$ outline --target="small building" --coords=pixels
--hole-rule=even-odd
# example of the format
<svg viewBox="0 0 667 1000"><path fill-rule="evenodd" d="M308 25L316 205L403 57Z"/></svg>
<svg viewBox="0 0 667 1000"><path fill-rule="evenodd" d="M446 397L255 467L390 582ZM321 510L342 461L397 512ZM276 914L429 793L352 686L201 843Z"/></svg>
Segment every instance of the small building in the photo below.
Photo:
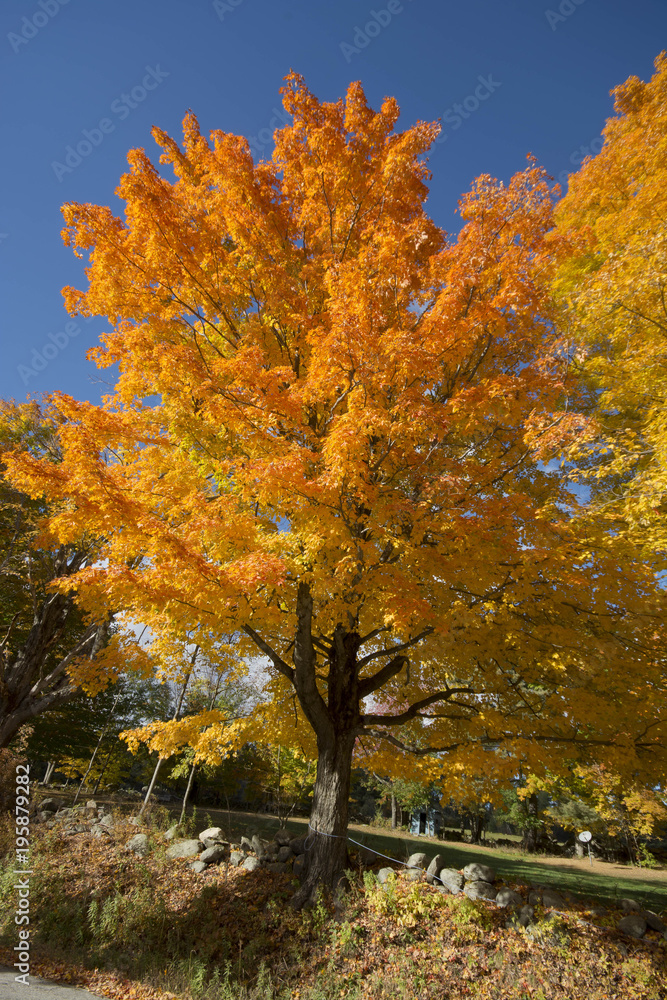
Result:
<svg viewBox="0 0 667 1000"><path fill-rule="evenodd" d="M442 820L442 814L440 810L435 808L429 808L413 812L410 819L410 833L414 835L438 836L443 825Z"/></svg>

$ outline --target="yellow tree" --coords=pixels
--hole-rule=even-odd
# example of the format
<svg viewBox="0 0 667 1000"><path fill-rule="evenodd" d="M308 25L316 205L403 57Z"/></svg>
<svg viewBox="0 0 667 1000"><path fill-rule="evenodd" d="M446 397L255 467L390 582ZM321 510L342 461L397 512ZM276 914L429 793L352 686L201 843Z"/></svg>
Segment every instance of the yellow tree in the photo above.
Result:
<svg viewBox="0 0 667 1000"><path fill-rule="evenodd" d="M153 133L175 178L163 177L143 150L132 150L118 192L126 206L124 221L102 206L67 204L65 242L89 258L87 291L65 290L71 313L107 315L111 327L94 353L100 366L119 365L116 389L101 408L56 394L63 462L56 466L24 454L6 458L21 488L66 501L49 530L65 540L83 523L106 540L99 563L77 573L77 589L94 603L111 603L147 626L158 658L185 633L211 656L221 634L240 635L240 653L268 657L272 675L244 737L299 747L317 758L308 871L293 905L303 904L317 883L332 883L346 863L347 812L353 754L380 773L430 778L442 767L433 751L464 755L469 773L483 773L496 742L545 767L561 745L587 759L652 760L664 730L648 729L645 690L663 671L656 622L663 606L651 572L625 544L623 568L603 527L580 520L575 501L545 462L580 435L585 423L573 413L566 352L554 336L546 293L535 279L554 252L552 192L534 162L506 185L482 176L461 203L463 229L452 243L425 213L428 173L424 158L439 129L426 122L396 133L398 106L388 98L377 113L368 106L360 84L351 84L345 100L321 104L292 73L282 93L293 122L278 132L272 161L254 164L246 139L221 132L203 138L192 113L185 118L183 148L157 128ZM202 718L194 737L202 757L233 737L215 718ZM170 748L191 738L171 731ZM628 674L636 679L636 695L626 695Z"/></svg>
<svg viewBox="0 0 667 1000"><path fill-rule="evenodd" d="M667 549L666 518L667 464L667 220L667 59L664 53L655 61L656 73L647 84L634 77L613 90L616 114L605 126L603 149L571 178L568 193L558 207L556 218L559 231L569 237L569 250L556 273L553 287L562 309L561 322L568 327L574 341L573 364L588 381L599 433L588 444L569 452L582 478L587 478L604 515L621 518L620 530L629 530L642 540L648 556L664 560Z"/></svg>

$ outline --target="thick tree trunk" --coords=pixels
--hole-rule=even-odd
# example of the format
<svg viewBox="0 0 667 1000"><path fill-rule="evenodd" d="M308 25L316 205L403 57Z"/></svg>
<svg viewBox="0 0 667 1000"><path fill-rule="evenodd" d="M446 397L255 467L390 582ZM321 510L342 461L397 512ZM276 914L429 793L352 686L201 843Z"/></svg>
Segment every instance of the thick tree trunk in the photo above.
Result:
<svg viewBox="0 0 667 1000"><path fill-rule="evenodd" d="M392 790L391 797L391 828L396 830L397 826L397 803L395 794Z"/></svg>
<svg viewBox="0 0 667 1000"><path fill-rule="evenodd" d="M350 733L337 733L332 745L319 746L317 772L313 796L313 805L309 822L305 874L300 888L292 899L292 905L298 909L311 899L319 885L334 888L338 878L348 866L347 839L347 828L354 735Z"/></svg>

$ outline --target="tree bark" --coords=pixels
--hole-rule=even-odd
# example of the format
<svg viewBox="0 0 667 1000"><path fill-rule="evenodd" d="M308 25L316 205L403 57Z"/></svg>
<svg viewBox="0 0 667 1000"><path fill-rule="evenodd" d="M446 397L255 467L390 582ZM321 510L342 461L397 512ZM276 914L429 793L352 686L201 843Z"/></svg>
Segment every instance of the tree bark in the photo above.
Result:
<svg viewBox="0 0 667 1000"><path fill-rule="evenodd" d="M187 803L189 798L193 782L195 771L195 766L193 762L190 769L187 785L182 802L182 807L178 823L179 827L183 824L185 817Z"/></svg>
<svg viewBox="0 0 667 1000"><path fill-rule="evenodd" d="M395 794L392 789L391 796L391 827L394 831L397 827L397 803Z"/></svg>

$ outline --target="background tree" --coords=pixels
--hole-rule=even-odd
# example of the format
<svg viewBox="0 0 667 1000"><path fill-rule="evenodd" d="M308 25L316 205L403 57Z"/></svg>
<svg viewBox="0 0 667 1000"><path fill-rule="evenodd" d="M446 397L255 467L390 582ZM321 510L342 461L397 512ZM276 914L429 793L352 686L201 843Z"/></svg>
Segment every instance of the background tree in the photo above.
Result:
<svg viewBox="0 0 667 1000"><path fill-rule="evenodd" d="M112 327L95 355L100 365L120 365L115 395L102 408L57 394L61 464L24 453L7 458L17 487L64 504L50 528L67 545L77 523L104 535L100 565L79 570L76 588L148 625L156 657L186 633L207 652L229 632L242 636L238 653L268 656L272 674L252 723L231 723L205 713L177 724L206 756L217 760L235 741L271 737L318 759L310 826L316 835L296 907L345 867L350 776L355 752L376 771L428 782L441 767L433 752L464 756L471 774L484 768L484 747L499 742L544 768L561 745L587 760L613 755L625 766L652 771L664 745L664 704L647 699L665 673L659 634L664 595L656 586L653 568L581 508L549 461L581 434L577 389L553 326L547 292L537 280L560 244L551 230L553 198L543 172L532 163L507 184L482 176L461 203L462 230L452 243L425 213L428 172L423 159L439 128L424 122L397 134L398 105L388 98L377 113L368 107L360 84L351 84L345 101L321 103L290 73L283 102L294 123L277 132L273 161L254 164L246 140L220 131L205 140L193 115L186 116L184 149L158 128L153 133L176 180L163 178L143 150L133 150L118 192L126 204L125 222L102 206L66 205L66 243L89 256L88 291L65 290L71 312L105 314ZM388 715L376 710L374 698L397 704ZM622 700L630 676L637 698Z"/></svg>
<svg viewBox="0 0 667 1000"><path fill-rule="evenodd" d="M88 616L76 602L74 593L53 590L55 581L71 580L81 568L94 562L96 549L94 541L85 534L74 534L68 543L61 544L40 535L40 526L56 508L27 495L7 482L4 466L0 465L0 708L0 748L8 746L22 725L47 710L66 703L80 691L77 668L83 658L94 661L106 643L110 627L109 615ZM59 463L60 454L55 425L34 402L22 405L0 401L0 453L10 447L20 447L33 456Z"/></svg>

